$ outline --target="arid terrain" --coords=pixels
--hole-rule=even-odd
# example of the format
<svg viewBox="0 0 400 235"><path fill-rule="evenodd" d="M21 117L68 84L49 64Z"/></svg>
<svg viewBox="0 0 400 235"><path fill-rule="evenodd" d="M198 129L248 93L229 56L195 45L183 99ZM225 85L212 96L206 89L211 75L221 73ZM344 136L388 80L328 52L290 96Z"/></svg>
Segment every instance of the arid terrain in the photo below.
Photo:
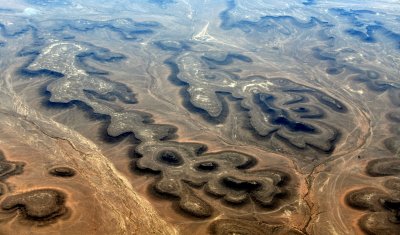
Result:
<svg viewBox="0 0 400 235"><path fill-rule="evenodd" d="M59 234L74 235L153 234L276 235L365 234L390 235L400 233L400 0L365 1L337 1L301 0L278 1L256 0L192 0L22 0L0 1L0 234Z"/></svg>

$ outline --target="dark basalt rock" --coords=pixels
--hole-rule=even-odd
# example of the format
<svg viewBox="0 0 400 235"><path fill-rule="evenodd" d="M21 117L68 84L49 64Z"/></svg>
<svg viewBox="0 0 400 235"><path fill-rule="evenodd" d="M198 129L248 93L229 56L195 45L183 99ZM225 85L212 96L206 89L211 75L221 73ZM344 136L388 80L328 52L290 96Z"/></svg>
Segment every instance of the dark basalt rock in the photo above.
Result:
<svg viewBox="0 0 400 235"><path fill-rule="evenodd" d="M384 182L385 187L391 191L387 192L372 187L355 190L346 195L346 202L352 207L359 210L363 210L368 212L359 219L358 223L361 229L368 234L400 234L400 195L398 190L400 184L397 179L391 179Z"/></svg>
<svg viewBox="0 0 400 235"><path fill-rule="evenodd" d="M200 171L214 171L218 169L218 164L214 162L210 161L211 162L205 162L199 163L199 164L195 166L195 170L196 169Z"/></svg>
<svg viewBox="0 0 400 235"><path fill-rule="evenodd" d="M178 52L190 49L190 46L184 42L178 41L167 40L163 40L161 41L157 41L153 44L162 50L167 51Z"/></svg>
<svg viewBox="0 0 400 235"><path fill-rule="evenodd" d="M87 71L87 67L77 57L84 55L89 59L95 59L102 63L119 61L118 56L107 50L99 48L89 44L80 44L69 42L57 42L43 49L27 67L31 71L38 71L45 70L52 71L65 75L59 79L50 82L47 86L47 90L50 94L49 102L65 104L79 102L85 105L89 111L97 115L106 116L108 121L107 134L114 137L120 136L132 132L141 143L135 150L138 156L142 156L136 161L136 168L143 170L148 170L159 175L153 187L154 191L160 194L169 195L179 199L177 205L183 212L199 218L210 217L213 213L213 207L192 191L191 187L203 188L206 192L222 199L227 202L239 204L252 200L262 207L269 208L275 206L280 200L279 196L285 193L284 186L288 178L286 173L271 169L250 171L256 162L255 158L243 153L229 151L213 153L203 153L208 149L205 145L194 143L181 143L168 140L175 133L177 128L173 126L153 123L149 114L134 110L133 105L137 102L133 93L128 87L110 80L105 77L95 76ZM213 53L208 62L221 66L234 60L251 62L248 57L236 55L221 56ZM57 216L63 207L54 198L61 198L56 192L52 191L54 206L46 210ZM114 104L117 98L124 103L131 104L133 110L125 110ZM53 216L43 213L36 216L45 218ZM86 23L88 30L94 27L90 21ZM30 205L22 205L21 210L28 209ZM6 207L11 208L15 207L12 203L8 203ZM82 30L87 30L81 21ZM58 170L57 174L66 171ZM31 216L35 216L33 211Z"/></svg>
<svg viewBox="0 0 400 235"><path fill-rule="evenodd" d="M211 216L213 212L213 208L206 202L199 197L194 194L189 188L185 188L184 191L186 192L182 194L179 203L179 208L186 213L192 216L199 218L206 218Z"/></svg>
<svg viewBox="0 0 400 235"><path fill-rule="evenodd" d="M159 28L161 24L157 22L146 21L144 22L136 22L129 18L118 18L110 20L102 21L96 21L84 19L68 20L54 20L48 23L47 27L52 30L54 34L60 35L64 35L63 32L66 28L67 29L79 32L89 32L98 29L107 29L118 34L121 39L128 41L135 41L140 40L142 36L149 35L153 34L155 28Z"/></svg>
<svg viewBox="0 0 400 235"><path fill-rule="evenodd" d="M183 84L185 91L185 100L189 100L191 104L189 111L199 113L206 117L206 121L218 123L230 114L225 102L220 94L226 94L236 99L232 102L239 102L243 111L248 112L248 123L254 134L255 138L274 138L300 150L311 148L328 154L332 152L341 135L338 129L329 124L328 118L348 113L348 108L339 100L317 89L299 84L284 78L268 78L261 76L253 76L241 78L233 72L229 72L223 67L237 63L252 63L252 59L239 53L230 53L215 51L196 52L175 56L165 62L171 69L171 76Z"/></svg>
<svg viewBox="0 0 400 235"><path fill-rule="evenodd" d="M381 77L377 72L369 70L365 71L358 71L358 74L357 74L353 76L353 80L360 83L364 83L368 89L375 92L380 93L388 91L389 93L389 97L394 105L398 101L396 100L400 100L395 95L398 91L400 87L400 84L396 82L392 81L388 81Z"/></svg>
<svg viewBox="0 0 400 235"><path fill-rule="evenodd" d="M376 159L369 162L366 168L367 172L370 176L380 177L381 176L385 176L400 175L400 159L398 158L384 158L380 159Z"/></svg>
<svg viewBox="0 0 400 235"><path fill-rule="evenodd" d="M398 45L396 49L400 49L400 34L394 31L383 24L376 21L370 22L364 19L371 15L376 15L377 13L373 11L367 10L348 10L340 8L334 8L329 11L343 18L348 20L355 28L347 28L344 32L353 37L365 43L379 43L381 40L378 38L383 37L390 40L394 42Z"/></svg>
<svg viewBox="0 0 400 235"><path fill-rule="evenodd" d="M391 222L395 223L399 223L400 225L400 200L398 199L381 199L381 202L384 207L388 210L392 212L395 215L390 218Z"/></svg>
<svg viewBox="0 0 400 235"><path fill-rule="evenodd" d="M378 213L367 214L361 217L358 223L358 224L363 231L367 234L372 235L390 235L399 234L400 232L400 226L399 222L393 223L387 213L382 212L378 212Z"/></svg>
<svg viewBox="0 0 400 235"><path fill-rule="evenodd" d="M26 164L22 162L14 162L6 160L4 153L0 150L0 196L4 195L10 191L9 187L8 186L4 181L11 176L14 175L22 174L23 172L23 168Z"/></svg>
<svg viewBox="0 0 400 235"><path fill-rule="evenodd" d="M362 189L353 191L348 194L347 193L346 200L347 204L354 208L360 209L363 210L375 211L379 211L383 209L381 202L380 204L380 199L386 196L386 193L380 190L373 188L364 188Z"/></svg>
<svg viewBox="0 0 400 235"><path fill-rule="evenodd" d="M220 27L225 30L229 30L237 28L248 34L254 32L264 32L270 30L275 30L282 34L287 35L292 34L294 30L287 29L286 25L289 24L299 30L304 29L312 28L318 25L329 25L328 23L320 20L315 17L310 17L309 21L304 22L292 16L284 15L274 16L276 15L268 15L262 16L259 20L255 21L246 20L245 18L241 19L235 19L232 15L237 6L236 2L233 0L227 0L227 9L223 11L220 15L221 23ZM313 0L309 0L308 2L315 1ZM306 5L308 5L306 1Z"/></svg>
<svg viewBox="0 0 400 235"><path fill-rule="evenodd" d="M49 170L49 174L50 174L57 177L73 177L76 173L77 172L73 169L68 167L56 167Z"/></svg>
<svg viewBox="0 0 400 235"><path fill-rule="evenodd" d="M28 192L7 196L0 204L1 208L6 211L15 210L15 209L19 211L24 219L34 221L50 221L55 219L66 214L68 210L64 205L65 201L65 195L61 192L57 190L51 189L37 189L39 190L28 191Z"/></svg>
<svg viewBox="0 0 400 235"><path fill-rule="evenodd" d="M392 192L395 192L395 194L399 194L400 196L400 178L392 178L390 179L389 179L384 182L384 186L389 189L394 191Z"/></svg>
<svg viewBox="0 0 400 235"><path fill-rule="evenodd" d="M158 160L162 163L170 165L178 166L183 164L183 160L181 156L179 156L179 154L173 151L167 150L166 151L162 151L159 153Z"/></svg>
<svg viewBox="0 0 400 235"><path fill-rule="evenodd" d="M154 188L158 193L171 195L179 198L179 205L183 211L195 216L200 217L211 216L211 206L191 192L188 187L191 186L204 186L205 191L217 197L221 197L226 202L237 204L242 204L252 199L261 206L266 207L272 207L279 201L277 196L284 193L283 187L284 183L288 178L285 173L277 171L269 170L250 171L248 170L255 161L253 157L237 152L222 152L206 154L199 153L199 149L204 147L200 144L191 143L163 142L158 144L150 143L143 143L136 150L141 157L136 163L138 169L149 170L156 172L160 172L160 177L155 183Z"/></svg>
<svg viewBox="0 0 400 235"><path fill-rule="evenodd" d="M223 184L227 187L231 188L238 191L244 190L247 191L251 191L256 189L260 187L261 186L258 182L254 181L246 181L238 179L234 177L229 176L227 177L222 179L222 184Z"/></svg>
<svg viewBox="0 0 400 235"><path fill-rule="evenodd" d="M7 161L2 151L0 149L0 180L4 180L13 175L21 174L23 172L23 168L25 164L26 163L19 162L15 162Z"/></svg>

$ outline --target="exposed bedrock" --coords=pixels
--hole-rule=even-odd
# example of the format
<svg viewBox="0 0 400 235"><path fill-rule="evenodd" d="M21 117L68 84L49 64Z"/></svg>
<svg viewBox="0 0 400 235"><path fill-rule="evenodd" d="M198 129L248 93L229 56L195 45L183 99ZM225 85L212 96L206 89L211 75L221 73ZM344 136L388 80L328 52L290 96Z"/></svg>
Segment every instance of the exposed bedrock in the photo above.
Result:
<svg viewBox="0 0 400 235"><path fill-rule="evenodd" d="M65 206L65 194L58 190L52 189L37 189L39 190L34 190L23 193L8 196L2 201L0 205L3 210L12 210L16 209L20 212L20 216L24 219L35 221L45 222L49 222L59 217L67 214L68 210Z"/></svg>
<svg viewBox="0 0 400 235"><path fill-rule="evenodd" d="M367 173L372 176L400 176L400 159L398 158L384 158L380 159L376 159L368 162L368 164L366 168Z"/></svg>
<svg viewBox="0 0 400 235"><path fill-rule="evenodd" d="M396 234L400 233L400 179L397 177L400 175L399 164L400 162L398 158L382 158L369 161L366 167L366 173L373 177L381 177L385 179L383 183L383 189L379 189L376 187L367 187L351 191L346 196L345 200L350 207L367 212L358 220L358 224L362 230L368 234Z"/></svg>
<svg viewBox="0 0 400 235"><path fill-rule="evenodd" d="M201 9L211 1L150 0L117 2L100 0L102 6L94 6L92 1L52 0L23 0L0 7L5 18L14 14L23 25L12 19L0 24L0 50L5 55L0 82L0 95L10 94L10 110L3 109L3 97L1 101L0 126L17 124L1 133L8 135L0 139L18 153L22 153L14 138L38 150L38 154L17 158L34 165L22 171L24 163L8 161L0 154L0 218L2 231L22 231L26 224L44 228L39 232L56 230L69 234L82 230L108 234L174 234L180 229L194 233L208 225L210 234L301 234L313 231L339 233L357 225L367 234L400 234L400 162L396 157L369 161L363 173L353 164L364 164L369 151L381 150L382 142L396 156L400 151L400 129L392 128L388 137L381 123L388 120L393 126L400 124L400 113L393 109L383 118L389 108L400 107L400 83L383 73L399 74L393 65L399 62L389 49L392 41L400 42L400 36L376 16L393 17L392 13L376 12L364 10L328 9L336 2L310 0L292 1L253 1L237 0L215 1L213 9ZM369 178L383 185L353 189L345 196L346 206L337 193L360 182L367 184ZM165 67L159 63L167 57L165 63L171 70L170 76L181 89L167 85ZM165 27L154 21L136 22L129 17L141 19L164 19ZM79 40L85 40L121 51L117 53ZM13 50L24 47L17 55L27 58L14 58ZM342 7L365 7L352 2ZM188 112L175 103L184 101ZM35 92L43 83L47 85L41 93ZM384 42L380 52L374 45ZM14 69L26 60L22 70ZM46 107L40 106L42 99L46 99ZM350 219L344 212L357 215ZM40 148L51 156L41 155ZM111 19L115 14L125 18ZM396 15L391 21L399 23Z"/></svg>
<svg viewBox="0 0 400 235"><path fill-rule="evenodd" d="M156 29L160 29L161 24L155 21L135 21L130 18L117 18L109 20L100 20L78 19L54 19L50 21L41 22L41 28L44 28L50 32L53 36L64 39L68 40L72 40L76 37L74 35L66 34L65 31L71 32L72 31L82 34L83 33L92 32L96 30L106 29L111 32L115 33L117 35L123 40L129 42L139 41L145 36L152 35ZM89 56L95 56L94 54ZM117 57L112 59L118 59ZM83 58L77 58L80 59L85 59ZM96 69L95 71L100 71Z"/></svg>
<svg viewBox="0 0 400 235"><path fill-rule="evenodd" d="M298 230L293 229L284 225L273 225L258 221L241 220L231 219L221 219L213 222L210 226L209 230L212 235L229 235L233 234L250 235L263 235L267 234L276 235L299 235L304 234Z"/></svg>
<svg viewBox="0 0 400 235"><path fill-rule="evenodd" d="M136 150L138 154L142 156L136 164L139 169L148 169L156 172L160 172L160 179L157 180L154 187L157 192L174 196L180 199L179 205L185 211L195 216L201 217L210 216L211 214L210 206L204 201L198 199L189 188L189 186L198 187L202 186L206 192L232 204L242 204L252 200L263 207L274 207L278 202L279 195L286 194L284 184L290 179L287 174L279 171L269 170L263 170L251 171L250 169L256 162L255 158L245 154L231 151L212 153L203 153L205 149L204 144L169 142L149 143L143 143ZM184 207L191 204L196 204L198 209ZM194 201L189 203L186 201Z"/></svg>
<svg viewBox="0 0 400 235"><path fill-rule="evenodd" d="M66 103L78 101L88 106L90 112L107 116L110 121L107 131L110 136L118 136L125 133L133 133L142 143L134 150L142 157L137 160L136 164L139 169L148 170L160 173L160 177L155 181L154 189L157 193L170 195L178 198L178 206L184 213L201 218L212 216L215 209L209 204L204 196L197 195L194 189L203 189L207 194L220 198L231 205L238 204L245 204L253 201L262 208L272 208L278 205L281 197L286 194L286 184L290 178L288 173L271 169L264 169L250 170L257 163L255 158L243 153L228 151L204 154L207 148L205 145L194 143L183 143L164 140L175 133L177 128L173 126L154 123L149 114L134 110L135 101L133 92L124 85L113 82L104 77L91 75L87 73L84 66L76 59L77 55L91 51L95 53L99 49L90 45L59 42L48 46L42 50L43 52L26 68L33 71L49 70L63 75L50 83L46 89L51 93L49 102ZM134 107L126 111L114 103L116 99ZM319 110L310 107L309 115L313 117L319 115ZM224 64L224 60L214 57L213 63ZM109 57L111 52L103 52L103 57Z"/></svg>
<svg viewBox="0 0 400 235"><path fill-rule="evenodd" d="M5 157L3 152L0 149L0 180L5 180L9 177L13 175L21 174L23 171L23 167L25 164L26 163L18 162L7 161ZM0 194L1 196L1 192Z"/></svg>
<svg viewBox="0 0 400 235"><path fill-rule="evenodd" d="M49 170L49 174L53 176L60 177L73 177L76 173L77 172L73 169L68 167L54 167Z"/></svg>
<svg viewBox="0 0 400 235"><path fill-rule="evenodd" d="M379 212L371 214L367 214L361 217L358 223L358 224L364 232L365 232L370 235L391 235L398 234L400 231L400 226L398 221L394 223L390 221L392 220L388 217L387 213Z"/></svg>
<svg viewBox="0 0 400 235"><path fill-rule="evenodd" d="M341 128L340 123L336 126L335 120L346 120L346 122L353 122L353 115L344 103L328 94L315 88L303 85L284 78L269 78L262 76L256 76L240 77L232 68L241 64L245 65L253 62L249 57L236 53L229 53L217 51L200 52L186 51L166 61L172 70L171 78L179 80L184 83L192 105L208 114L207 120L219 120L223 117L225 108L223 100L219 97L219 93L228 93L239 101L243 111L247 112L250 125L256 136L268 138L275 137L290 147L302 150L311 148L321 152L329 154L334 150L346 128Z"/></svg>
<svg viewBox="0 0 400 235"><path fill-rule="evenodd" d="M362 230L368 234L398 234L400 231L400 203L399 184L398 180L394 181L389 179L384 184L387 190L385 191L371 187L358 189L350 192L346 195L346 201L349 206L355 209L365 211L367 212L358 220L358 224Z"/></svg>
<svg viewBox="0 0 400 235"><path fill-rule="evenodd" d="M168 125L158 125L152 124L151 115L149 114L137 111L124 111L112 102L118 100L131 105L137 102L133 93L128 87L123 84L111 81L104 77L87 74L83 65L75 57L92 50L96 54L98 50L102 51L102 57L111 57L112 53L87 44L76 44L68 42L60 42L49 46L26 68L33 71L41 71L45 70L52 71L63 75L63 77L52 82L47 86L47 90L51 93L50 101L58 103L68 103L76 101L81 102L88 106L92 112L108 116L112 120L107 131L112 136L118 136L125 133L133 132L137 138L143 141L148 140L157 140L162 139L172 134L176 131L175 127ZM53 54L60 55L54 58Z"/></svg>
<svg viewBox="0 0 400 235"><path fill-rule="evenodd" d="M377 43L388 42L386 40L393 42L397 50L400 49L400 34L390 27L381 22L370 20L370 16L379 15L376 11L368 10L361 9L361 10L354 9L336 8L331 8L330 12L344 19L349 23L350 27L344 30L345 33L363 43Z"/></svg>
<svg viewBox="0 0 400 235"><path fill-rule="evenodd" d="M8 161L5 156L3 152L3 151L0 150L0 197L4 195L10 191L10 189L6 182L6 181L10 176L22 174L25 163L21 162L18 162Z"/></svg>
<svg viewBox="0 0 400 235"><path fill-rule="evenodd" d="M383 76L381 76L378 72L371 70L365 70L367 71L360 70L362 71L357 71L357 73L351 76L351 79L356 82L365 84L368 89L376 93L380 93L387 92L389 99L394 106L400 106L400 83L394 80L389 80ZM392 114L388 114L388 118L395 122L396 118L396 110Z"/></svg>

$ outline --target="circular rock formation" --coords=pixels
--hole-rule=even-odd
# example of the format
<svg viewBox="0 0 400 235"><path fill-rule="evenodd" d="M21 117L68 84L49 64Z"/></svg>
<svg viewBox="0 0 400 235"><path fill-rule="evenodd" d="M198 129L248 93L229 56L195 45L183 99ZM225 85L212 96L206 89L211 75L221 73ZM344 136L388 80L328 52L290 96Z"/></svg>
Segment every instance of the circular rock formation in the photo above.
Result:
<svg viewBox="0 0 400 235"><path fill-rule="evenodd" d="M0 205L2 209L7 211L18 210L23 218L27 220L43 222L49 222L61 216L65 215L68 211L64 204L65 202L65 195L61 192L57 190L53 189L39 189L37 190L30 191L23 193L17 194L6 197L1 203Z"/></svg>
<svg viewBox="0 0 400 235"><path fill-rule="evenodd" d="M203 186L205 192L232 204L243 204L251 200L263 207L271 207L275 206L278 200L278 196L285 193L284 185L289 178L286 173L271 169L265 170L249 171L256 161L253 157L242 153L230 151L202 154L205 149L204 145L193 143L182 143L166 141L157 143L143 143L136 150L138 154L142 156L136 163L137 168L144 170L150 170L161 173L154 186L155 191L161 194L166 194L179 198L179 207L188 214L198 217L209 217L212 213L212 208L206 201L195 195L189 186L199 187Z"/></svg>
<svg viewBox="0 0 400 235"><path fill-rule="evenodd" d="M158 159L161 163L174 166L178 166L183 164L183 160L178 153L177 153L173 151L168 150L164 151L161 151L158 156Z"/></svg>
<svg viewBox="0 0 400 235"><path fill-rule="evenodd" d="M73 177L76 173L74 169L67 167L56 167L49 170L49 174L50 174L57 177Z"/></svg>
<svg viewBox="0 0 400 235"><path fill-rule="evenodd" d="M345 103L327 93L316 88L298 83L285 78L270 78L258 75L244 77L236 70L240 65L247 66L254 61L245 55L238 53L218 51L191 52L193 53L183 53L168 60L166 64L170 66L173 78L183 83L186 91L182 93L189 99L190 106L185 103L188 109L199 113L209 122L223 122L232 109L228 109L224 100L219 94L229 94L241 107L240 112L247 112L242 121L246 123L246 131L252 131L246 134L259 144L263 146L287 144L288 150L301 153L312 152L331 154L342 136L346 134L346 128L342 121L353 122L354 117ZM370 72L370 77L378 77L376 73ZM236 113L240 110L232 110Z"/></svg>

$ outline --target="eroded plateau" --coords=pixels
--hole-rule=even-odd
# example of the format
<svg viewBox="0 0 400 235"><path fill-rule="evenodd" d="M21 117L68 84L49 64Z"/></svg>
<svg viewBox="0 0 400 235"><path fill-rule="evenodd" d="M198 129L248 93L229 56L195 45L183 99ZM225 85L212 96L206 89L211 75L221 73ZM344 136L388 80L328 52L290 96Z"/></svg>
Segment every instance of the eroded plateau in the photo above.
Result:
<svg viewBox="0 0 400 235"><path fill-rule="evenodd" d="M0 0L0 173L0 234L377 234L400 234L400 105L399 56L400 50L399 1L288 1L284 2L228 0L224 1L183 1L24 0L10 2Z"/></svg>

